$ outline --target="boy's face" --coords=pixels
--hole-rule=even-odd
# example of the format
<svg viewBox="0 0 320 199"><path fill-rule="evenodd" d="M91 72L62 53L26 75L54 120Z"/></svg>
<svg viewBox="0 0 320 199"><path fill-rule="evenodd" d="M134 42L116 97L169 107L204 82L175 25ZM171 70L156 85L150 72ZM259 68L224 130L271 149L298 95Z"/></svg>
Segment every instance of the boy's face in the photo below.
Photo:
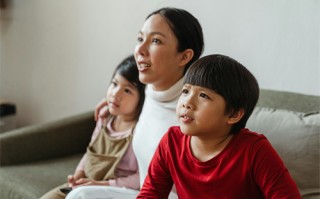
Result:
<svg viewBox="0 0 320 199"><path fill-rule="evenodd" d="M229 120L229 116L225 114L226 103L223 97L212 90L202 87L189 84L185 84L182 91L176 110L176 112L180 126L182 132L187 135L203 137L204 138L214 137L228 134L230 130L231 126L228 122Z"/></svg>

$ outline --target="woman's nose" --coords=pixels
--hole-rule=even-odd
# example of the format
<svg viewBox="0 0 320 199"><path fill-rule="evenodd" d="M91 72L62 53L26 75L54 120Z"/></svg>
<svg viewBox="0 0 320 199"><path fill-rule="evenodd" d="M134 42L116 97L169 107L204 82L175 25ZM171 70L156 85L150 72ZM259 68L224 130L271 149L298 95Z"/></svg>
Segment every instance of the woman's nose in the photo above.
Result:
<svg viewBox="0 0 320 199"><path fill-rule="evenodd" d="M141 42L136 45L135 52L137 55L147 56L148 54L148 46L146 42L144 41L145 42Z"/></svg>

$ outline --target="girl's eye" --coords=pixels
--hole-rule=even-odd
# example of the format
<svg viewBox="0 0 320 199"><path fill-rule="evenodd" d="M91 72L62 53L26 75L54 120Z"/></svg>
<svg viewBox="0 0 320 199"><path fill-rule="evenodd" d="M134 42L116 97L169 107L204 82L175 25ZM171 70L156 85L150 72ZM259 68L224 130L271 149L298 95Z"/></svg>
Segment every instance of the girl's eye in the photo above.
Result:
<svg viewBox="0 0 320 199"><path fill-rule="evenodd" d="M129 89L125 89L124 91L129 94L131 94L133 92Z"/></svg>
<svg viewBox="0 0 320 199"><path fill-rule="evenodd" d="M156 38L154 38L153 40L152 38L152 43L159 44L162 42L158 39Z"/></svg>
<svg viewBox="0 0 320 199"><path fill-rule="evenodd" d="M210 99L210 97L204 93L200 93L200 97L207 99Z"/></svg>

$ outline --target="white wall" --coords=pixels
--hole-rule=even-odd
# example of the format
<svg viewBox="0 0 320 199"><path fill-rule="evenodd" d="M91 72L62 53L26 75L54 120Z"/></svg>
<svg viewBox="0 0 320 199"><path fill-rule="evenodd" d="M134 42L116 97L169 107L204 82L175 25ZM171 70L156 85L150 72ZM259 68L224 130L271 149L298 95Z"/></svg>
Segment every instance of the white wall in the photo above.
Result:
<svg viewBox="0 0 320 199"><path fill-rule="evenodd" d="M205 50L204 55L211 53L220 53L228 55L238 60L250 69L257 78L262 88L291 91L307 94L320 95L320 54L319 50L320 40L320 5L318 0L184 0L67 0L10 0L9 7L5 10L1 10L0 19L0 98L16 103L18 111L17 115L19 126L42 123L65 117L93 109L99 100L103 97L112 72L122 58L133 52L136 41L137 33L141 27L147 14L156 9L165 6L173 6L186 9L198 18L203 27L205 39Z"/></svg>

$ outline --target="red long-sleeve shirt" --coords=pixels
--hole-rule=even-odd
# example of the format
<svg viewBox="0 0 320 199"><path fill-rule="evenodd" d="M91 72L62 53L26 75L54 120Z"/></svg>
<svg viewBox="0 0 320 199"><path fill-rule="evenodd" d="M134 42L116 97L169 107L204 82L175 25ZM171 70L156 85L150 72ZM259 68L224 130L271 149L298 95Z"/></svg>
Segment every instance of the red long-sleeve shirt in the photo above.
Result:
<svg viewBox="0 0 320 199"><path fill-rule="evenodd" d="M162 139L156 151L152 160L143 186L138 198L167 198L174 182L179 198L223 199L224 198L233 199L245 198L247 199L272 198L276 199L285 198L301 198L298 189L296 185L282 161L265 136L251 132L247 129L243 129L231 139L227 146L216 156L210 160L203 162L199 161L192 155L190 147L190 137L182 134L179 127L171 127Z"/></svg>

